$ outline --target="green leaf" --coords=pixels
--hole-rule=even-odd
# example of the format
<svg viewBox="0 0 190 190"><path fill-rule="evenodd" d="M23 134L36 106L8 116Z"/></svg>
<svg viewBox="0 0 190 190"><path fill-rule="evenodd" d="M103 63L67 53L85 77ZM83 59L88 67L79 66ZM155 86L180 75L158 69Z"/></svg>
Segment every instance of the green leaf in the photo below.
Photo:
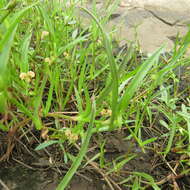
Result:
<svg viewBox="0 0 190 190"><path fill-rule="evenodd" d="M141 143L142 147L143 146L150 143L154 142L157 138L155 137L156 138L151 138L146 140Z"/></svg>
<svg viewBox="0 0 190 190"><path fill-rule="evenodd" d="M64 177L61 182L56 189L57 190L64 190L67 186L73 176L76 172L82 161L87 151L90 140L92 134L93 124L94 126L95 115L96 111L95 100L92 100L92 109L90 122L87 130L86 135L85 137L79 153L73 163L69 170Z"/></svg>
<svg viewBox="0 0 190 190"><path fill-rule="evenodd" d="M78 34L78 29L75 29L72 33L72 39L76 39L76 38Z"/></svg>
<svg viewBox="0 0 190 190"><path fill-rule="evenodd" d="M15 14L13 18L15 19L11 22L9 27L3 39L1 40L0 45L0 53L2 50L5 46L6 43L7 45L8 40L9 42L10 37L15 29L17 25L20 21L26 12L31 8L37 5L40 2L36 2L38 3L35 3L25 8L19 12Z"/></svg>
<svg viewBox="0 0 190 190"><path fill-rule="evenodd" d="M142 177L148 181L153 188L155 190L160 190L160 189L156 184L154 181L154 178L151 176L145 173L141 172L133 172L133 174L137 176Z"/></svg>
<svg viewBox="0 0 190 190"><path fill-rule="evenodd" d="M21 59L20 70L21 72L25 72L25 73L29 71L28 55L29 46L31 39L31 35L32 37L31 31L28 31L23 40L23 42L21 46Z"/></svg>
<svg viewBox="0 0 190 190"><path fill-rule="evenodd" d="M14 15L13 20L10 24L4 36L0 42L0 103L1 105L0 112L4 112L6 104L7 94L5 97L7 87L8 75L7 68L9 57L10 51L13 41L17 28L18 24L25 13L31 8L36 5L37 5L37 3L33 3L35 4L30 5Z"/></svg>
<svg viewBox="0 0 190 190"><path fill-rule="evenodd" d="M125 92L119 103L119 111L122 112L126 110L129 104L131 99L134 95L140 85L141 83L142 85L143 80L147 74L148 72L152 67L158 59L160 55L163 50L163 47L161 47L149 58L141 65L135 76L130 83L125 91Z"/></svg>
<svg viewBox="0 0 190 190"><path fill-rule="evenodd" d="M117 106L118 108L118 93L119 79L117 67L113 54L112 48L112 44L110 39L108 35L104 30L100 22L94 14L92 13L87 9L83 7L79 7L84 11L95 21L99 28L101 32L103 39L103 41L106 52L108 59L109 64L110 66L112 81L112 86L111 84L112 90L112 98L111 105L112 113L110 121L110 129L113 129L114 127L114 122L117 117L118 113ZM109 90L109 89L110 88L106 89Z"/></svg>
<svg viewBox="0 0 190 190"><path fill-rule="evenodd" d="M132 190L139 190L140 188L140 184L138 178L139 177L135 177L134 184L133 182Z"/></svg>
<svg viewBox="0 0 190 190"><path fill-rule="evenodd" d="M49 141L42 143L35 148L36 151L43 149L51 145L59 142L58 140L49 140Z"/></svg>
<svg viewBox="0 0 190 190"><path fill-rule="evenodd" d="M7 132L9 131L9 127L6 126L0 123L0 130Z"/></svg>

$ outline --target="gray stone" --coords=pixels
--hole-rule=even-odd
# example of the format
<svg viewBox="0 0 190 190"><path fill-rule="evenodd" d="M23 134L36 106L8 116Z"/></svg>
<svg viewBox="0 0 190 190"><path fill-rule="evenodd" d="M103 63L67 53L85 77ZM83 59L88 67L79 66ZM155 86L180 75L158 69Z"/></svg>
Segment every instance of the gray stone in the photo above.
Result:
<svg viewBox="0 0 190 190"><path fill-rule="evenodd" d="M114 34L115 38L119 40L123 44L129 41L135 41L139 43L141 48L142 52L147 53L151 53L161 46L162 44L166 44L166 51L170 51L173 47L174 43L171 39L179 33L179 35L184 35L188 30L187 24L190 24L190 19L189 15L190 11L190 0L127 0L121 0L120 6L114 11L112 16L108 23L105 26L105 28L109 33L113 28L117 30ZM106 15L108 8L105 8L105 4L99 1L97 4L98 13L100 17ZM89 16L83 16L84 24L90 24ZM91 9L91 5L90 3L86 5L88 9Z"/></svg>

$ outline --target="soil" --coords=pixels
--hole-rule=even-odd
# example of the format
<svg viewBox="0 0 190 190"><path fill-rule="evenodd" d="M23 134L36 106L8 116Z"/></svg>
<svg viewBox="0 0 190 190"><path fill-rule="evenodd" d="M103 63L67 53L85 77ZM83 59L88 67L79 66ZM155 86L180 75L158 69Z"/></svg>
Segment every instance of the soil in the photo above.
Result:
<svg viewBox="0 0 190 190"><path fill-rule="evenodd" d="M55 189L57 184L54 182L55 176L56 173L53 173L51 170L47 171L33 170L17 164L15 165L14 165L6 167L1 166L0 173L1 179L6 185L10 190L51 190ZM5 190L6 190L6 188L2 188L2 186L1 185L0 189Z"/></svg>
<svg viewBox="0 0 190 190"><path fill-rule="evenodd" d="M171 175L171 171L167 164L163 160L154 150L150 149L145 150L145 153L133 140L124 140L127 134L127 130L121 130L116 132L104 133L98 136L94 136L87 156L91 159L100 150L100 146L105 142L104 149L104 153L105 163L112 163L116 162L119 156L124 156L127 158L133 154L134 158L125 164L123 166L121 170L110 175L109 174L110 179L114 181L112 185L114 189L118 189L116 185L114 186L113 184L123 180L130 175L131 172L144 172L153 176L157 182L161 181ZM31 147L30 151L33 156L25 152L22 146L15 145L12 155L9 157L9 161L4 161L0 163L0 180L11 190L55 190L57 185L66 171L67 164L58 164L61 162L57 160L56 164L52 165L44 151L36 153ZM67 190L110 190L110 188L106 182L104 177L101 173L106 174L106 169L97 167L100 160L96 160L92 165L88 165L84 168L80 168L72 180ZM188 176L182 176L178 179L182 189L190 189L190 181ZM167 161L170 165L174 166L180 158L176 153L173 153L168 156ZM50 154L54 155L58 152L60 153L56 146L48 147L47 149ZM172 178L163 184L162 189L172 189L169 184L172 184ZM120 190L128 190L128 187L120 185ZM6 134L1 133L0 140L5 139ZM0 182L0 190L8 190L2 186ZM21 150L24 154L19 154ZM54 159L59 158L54 156ZM157 141L154 146L158 143Z"/></svg>

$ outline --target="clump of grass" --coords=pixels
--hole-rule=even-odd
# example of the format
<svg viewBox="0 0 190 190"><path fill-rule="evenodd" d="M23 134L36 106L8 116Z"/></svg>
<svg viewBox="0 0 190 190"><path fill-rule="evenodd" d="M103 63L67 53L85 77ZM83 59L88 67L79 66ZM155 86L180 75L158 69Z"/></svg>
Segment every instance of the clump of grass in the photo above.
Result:
<svg viewBox="0 0 190 190"><path fill-rule="evenodd" d="M176 45L173 53L168 60L161 56L164 50L163 46L144 61L135 64L137 53L134 46L129 47L125 53L114 56L111 36L104 31L104 22L98 20L95 14L86 9L81 7L91 18L93 24L86 29L82 28L74 14L74 4L68 7L64 3L60 5L58 1L42 3L38 2L32 4L28 1L25 1L1 17L0 28L0 102L1 120L0 129L6 131L17 126L24 120L25 124L19 126L23 132L27 131L27 124L34 126L35 130L41 130L45 141L35 149L39 150L56 143L64 150L63 144L67 142L73 144L79 139L82 143L78 156L74 157L69 153L64 155L66 160L70 160L73 164L61 182L57 189L65 189L81 163L86 153L92 135L123 129L127 129L130 133L127 139L134 139L145 153L148 145L158 140L165 140L165 145L157 154L163 155L164 160L175 147L180 155L189 154L190 133L189 96L181 99L178 87L179 80L174 71L178 66L189 65L189 59L182 57L189 45L189 32L184 38L180 46ZM152 176L144 173L134 172L131 179L120 182L127 185L129 181L135 183L128 185L133 189L140 189L143 182L142 178L147 181L146 183L155 189L159 188ZM150 128L155 125L161 125L167 132L145 139L142 134L146 128ZM119 161L114 169L110 168L108 175L113 172L118 172L133 156ZM100 167L104 168L103 147L98 157L102 160ZM158 122L154 122L157 114L164 115ZM1 1L0 7L6 7L6 1ZM45 122L51 119L54 122L50 126ZM184 169L181 173L186 171L186 162L182 162ZM183 91L189 91L188 87Z"/></svg>

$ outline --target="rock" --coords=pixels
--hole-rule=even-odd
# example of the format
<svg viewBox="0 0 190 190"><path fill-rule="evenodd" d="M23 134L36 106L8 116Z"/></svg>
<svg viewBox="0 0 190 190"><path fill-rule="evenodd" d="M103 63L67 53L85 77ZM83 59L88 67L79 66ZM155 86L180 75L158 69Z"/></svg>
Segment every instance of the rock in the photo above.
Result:
<svg viewBox="0 0 190 190"><path fill-rule="evenodd" d="M174 37L179 33L180 37L181 36L185 35L188 30L187 24L190 24L190 19L189 15L190 9L190 0L152 0L121 0L120 6L116 9L110 17L108 23L103 27L109 32L113 29L115 29L114 37L123 44L127 42L132 41L139 43L139 44L143 53L151 53L161 46L161 45L166 44L166 51L170 51L174 45L174 41L169 37L174 36ZM99 2L97 6L98 15L104 17L108 12L103 3ZM89 16L80 13L80 15L83 15L82 18L84 25L89 25L91 21ZM91 9L92 5L88 3L86 8ZM128 5L123 7L122 4Z"/></svg>
<svg viewBox="0 0 190 190"><path fill-rule="evenodd" d="M144 8L150 7L163 8L167 9L172 12L172 11L183 12L189 12L190 8L190 0L171 0L173 1L169 0L128 0L128 2L129 2L131 6L136 6Z"/></svg>

